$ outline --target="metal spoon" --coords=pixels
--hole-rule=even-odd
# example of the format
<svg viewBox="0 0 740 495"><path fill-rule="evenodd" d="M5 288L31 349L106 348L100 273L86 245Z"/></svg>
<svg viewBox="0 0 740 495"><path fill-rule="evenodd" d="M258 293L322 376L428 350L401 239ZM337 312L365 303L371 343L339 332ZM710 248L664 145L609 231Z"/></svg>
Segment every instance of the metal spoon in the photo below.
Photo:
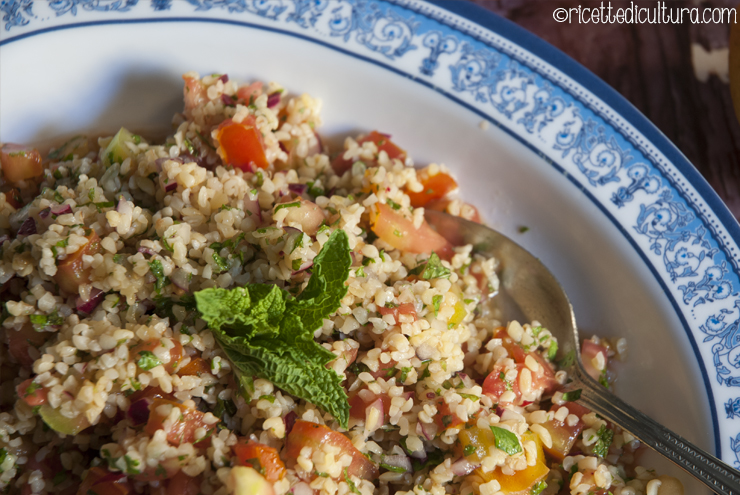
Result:
<svg viewBox="0 0 740 495"><path fill-rule="evenodd" d="M575 356L574 363L566 370L572 382L567 385L570 390L581 389L580 397L577 402L629 432L645 444L678 465L719 495L740 495L740 472L666 428L612 394L585 372L580 354L579 338L572 306L558 281L538 259L504 235L485 226L435 211L427 210L425 216L429 224L454 245L472 244L475 252L494 257L500 262L500 286L496 298L497 306L508 320L517 319L522 322L540 321L558 339L559 353L564 355L572 352Z"/></svg>

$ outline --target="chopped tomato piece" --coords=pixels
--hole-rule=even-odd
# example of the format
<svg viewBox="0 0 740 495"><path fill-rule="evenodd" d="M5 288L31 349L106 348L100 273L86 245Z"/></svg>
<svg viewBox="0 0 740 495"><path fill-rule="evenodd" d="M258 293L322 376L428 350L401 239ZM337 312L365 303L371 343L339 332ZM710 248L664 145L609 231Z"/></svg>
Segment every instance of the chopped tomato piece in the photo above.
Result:
<svg viewBox="0 0 740 495"><path fill-rule="evenodd" d="M529 495L531 490L535 483L545 478L549 472L549 468L547 467L543 449L539 436L527 430L521 437L522 443L531 440L535 442L537 447L537 457L535 465L529 466L523 470L517 471L512 475L503 474L501 467L497 467L495 470L485 474L480 468L476 470L477 474L487 481L496 479L500 485L500 491L508 495Z"/></svg>
<svg viewBox="0 0 740 495"><path fill-rule="evenodd" d="M488 456L490 448L495 446L495 436L490 428L479 428L474 425L461 430L458 436L462 449L462 453L468 461L474 464L480 464L484 458Z"/></svg>
<svg viewBox="0 0 740 495"><path fill-rule="evenodd" d="M446 401L442 400L437 403L437 413L434 418L435 422L442 431L450 428L454 428L464 423L450 408L449 404Z"/></svg>
<svg viewBox="0 0 740 495"><path fill-rule="evenodd" d="M195 107L199 106L208 101L207 91L199 78L184 75L183 79L185 83L183 91L185 107L185 112L188 117L192 111Z"/></svg>
<svg viewBox="0 0 740 495"><path fill-rule="evenodd" d="M172 339L174 346L165 355L167 358L161 360L154 355L153 351L164 345L159 339L155 339L137 344L129 350L129 354L132 360L146 371L154 367L159 364L163 365L166 372L170 374L176 369L182 359L183 353L183 348L179 341Z"/></svg>
<svg viewBox="0 0 740 495"><path fill-rule="evenodd" d="M29 354L29 348L32 346L36 348L40 347L46 340L47 336L46 332L36 332L31 324L24 324L19 331L11 328L5 330L8 340L9 352L22 367L30 370L33 366L34 360Z"/></svg>
<svg viewBox="0 0 740 495"><path fill-rule="evenodd" d="M454 253L451 244L443 237L435 231L424 221L418 229L414 226L413 222L394 211L387 204L377 203L371 214L372 231L381 239L396 249L413 253L424 253L429 254L433 251L439 255L441 259L449 260Z"/></svg>
<svg viewBox="0 0 740 495"><path fill-rule="evenodd" d="M554 405L549 410L554 413L558 411L561 407L565 407L569 410L569 414L573 414L579 417L579 420L572 426L567 423L567 416L565 421L560 421L554 418L541 424L550 434L552 441L552 447L544 447L548 454L560 461L569 453L579 436L584 427L584 423L580 419L584 414L590 412L585 408L573 403L569 403L562 406Z"/></svg>
<svg viewBox="0 0 740 495"><path fill-rule="evenodd" d="M166 399L171 401L175 401L174 395L164 392L160 387L150 386L134 392L128 398L131 405L138 401L144 399L151 399L151 401L158 398Z"/></svg>
<svg viewBox="0 0 740 495"><path fill-rule="evenodd" d="M369 406L379 399L381 400L384 413L389 410L391 403L391 398L385 393L377 395L371 392L366 388L364 388L356 391L351 392L348 400L350 407L350 417L357 419L366 420L367 408ZM384 418L381 418L380 424L385 424ZM360 390L366 390L361 395Z"/></svg>
<svg viewBox="0 0 740 495"><path fill-rule="evenodd" d="M43 172L42 160L40 154L37 150L16 144L5 144L0 150L0 165L5 179L10 182L15 183L41 176Z"/></svg>
<svg viewBox="0 0 740 495"><path fill-rule="evenodd" d="M204 421L204 414L196 409L190 408L176 402L158 398L150 405L150 415L145 430L150 436L160 429L164 429L164 422L171 413L172 408L178 408L180 412L178 420L166 431L167 435L167 440L173 445L178 446L184 443L192 443L199 440L195 443L205 446L209 439L196 439L195 433L198 428L202 428L209 432L215 428L217 423L209 424Z"/></svg>
<svg viewBox="0 0 740 495"><path fill-rule="evenodd" d="M79 495L127 495L133 492L132 487L128 480L126 474L118 472L111 472L104 468L98 467L93 467L89 469L86 477L82 482L77 493Z"/></svg>
<svg viewBox="0 0 740 495"><path fill-rule="evenodd" d="M598 381L603 381L605 378L608 360L608 352L606 347L595 343L590 340L584 340L581 347L581 354L583 363L586 371L591 377ZM601 369L597 368L597 363L601 362L603 357L603 368Z"/></svg>
<svg viewBox="0 0 740 495"><path fill-rule="evenodd" d="M362 144L370 141L375 143L379 151L385 151L390 159L398 159L405 162L407 156L406 152L391 141L389 137L376 131L372 131L368 135L357 140L358 144ZM354 162L350 160L346 160L343 156L344 152L341 152L332 162L332 166L338 175L342 175L351 167Z"/></svg>
<svg viewBox="0 0 740 495"><path fill-rule="evenodd" d="M298 458L302 448L307 447L318 449L323 443L340 448L340 453L335 457L339 458L345 454L351 455L353 461L347 469L347 474L369 480L377 479L379 475L378 467L359 451L346 436L325 426L302 420L297 420L286 440L285 454L290 459L294 460Z"/></svg>
<svg viewBox="0 0 740 495"><path fill-rule="evenodd" d="M258 472L264 476L266 480L273 483L283 478L286 474L286 470L283 462L280 458L277 450L267 445L250 440L247 444L241 443L233 446L232 449L237 458L238 465L252 467Z"/></svg>
<svg viewBox="0 0 740 495"><path fill-rule="evenodd" d="M244 101L245 103L249 104L253 103L253 100L260 96L262 93L263 84L260 80L249 85L238 88L237 93L237 98Z"/></svg>
<svg viewBox="0 0 740 495"><path fill-rule="evenodd" d="M210 373L211 369L210 365L207 361L200 357L195 357L197 358L192 359L189 363L178 370L177 374L181 376L191 375L196 375L198 376L204 373Z"/></svg>
<svg viewBox="0 0 740 495"><path fill-rule="evenodd" d="M438 211L450 214L454 214L450 207L454 203L460 206L458 210L456 207L454 216L458 216L464 219L478 223L483 223L479 212L476 207L468 203L459 200L445 199L444 198L428 202L424 207L428 210Z"/></svg>
<svg viewBox="0 0 740 495"><path fill-rule="evenodd" d="M18 385L16 390L19 398L25 402L30 406L37 406L46 403L47 399L48 391L40 385L34 382L33 379L28 379Z"/></svg>
<svg viewBox="0 0 740 495"><path fill-rule="evenodd" d="M494 402L499 402L502 394L508 390L512 391L516 397L513 403L519 403L521 396L519 385L518 374L516 379L512 380L506 380L505 373L503 366L496 365L490 374L486 377L482 386L483 393L491 396ZM525 366L522 364L516 364L517 371L519 371Z"/></svg>
<svg viewBox="0 0 740 495"><path fill-rule="evenodd" d="M4 188L5 199L8 204L14 207L12 208L18 209L22 207L23 203L21 198L19 189L15 187L10 188Z"/></svg>
<svg viewBox="0 0 740 495"><path fill-rule="evenodd" d="M219 153L225 164L230 164L245 171L251 171L254 166L265 169L269 166L265 153L265 149L262 135L256 126L255 118L250 115L241 123L236 123L231 119L227 119L219 125L217 136L219 147Z"/></svg>
<svg viewBox="0 0 740 495"><path fill-rule="evenodd" d="M183 471L179 471L167 482L166 495L199 495L200 491L200 487L202 480L200 476L194 477L188 476Z"/></svg>
<svg viewBox="0 0 740 495"><path fill-rule="evenodd" d="M500 338L510 357L518 364L524 364L528 355L536 360L540 368L538 372L532 372L532 390L542 390L544 394L550 394L557 388L558 384L555 378L555 373L551 364L546 361L542 356L535 352L527 352L517 343L511 338L503 327L499 327L493 338Z"/></svg>
<svg viewBox="0 0 740 495"><path fill-rule="evenodd" d="M413 207L424 207L432 201L440 199L458 187L456 181L449 175L443 172L432 175L428 167L417 172L417 178L424 188L421 192L416 192L406 191L407 194Z"/></svg>
<svg viewBox="0 0 740 495"><path fill-rule="evenodd" d="M74 253L68 254L66 258L58 263L57 272L54 278L59 287L65 291L72 294L77 294L79 286L90 282L90 275L92 271L90 267L84 268L82 259L84 255L93 256L101 252L100 238L93 229L87 236L88 242L80 248Z"/></svg>
<svg viewBox="0 0 740 495"><path fill-rule="evenodd" d="M412 316L414 322L418 319L414 304L410 303L403 303L397 306L389 307L379 307L378 312L382 315L393 315L395 322L399 324L399 315L408 315Z"/></svg>
<svg viewBox="0 0 740 495"><path fill-rule="evenodd" d="M356 347L352 347L347 350L342 351L340 355L335 359L341 359L345 361L347 366L351 365L356 359L359 349ZM332 362L327 363L326 367L330 369L334 361L330 361Z"/></svg>

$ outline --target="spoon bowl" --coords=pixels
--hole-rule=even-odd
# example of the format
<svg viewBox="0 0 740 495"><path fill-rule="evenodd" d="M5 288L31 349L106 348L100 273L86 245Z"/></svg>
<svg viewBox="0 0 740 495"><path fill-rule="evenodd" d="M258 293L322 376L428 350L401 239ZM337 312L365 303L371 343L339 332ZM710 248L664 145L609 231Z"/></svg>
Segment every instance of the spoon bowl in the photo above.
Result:
<svg viewBox="0 0 740 495"><path fill-rule="evenodd" d="M427 210L425 216L427 222L453 245L472 244L474 252L498 259L498 275L500 284L493 297L503 321L541 322L558 341L558 354L560 358L572 355L571 364L566 370L570 380L566 387L569 391L581 390L577 402L629 432L643 443L678 465L720 495L740 495L740 472L674 433L615 396L585 372L581 357L579 339L573 308L567 296L557 280L536 257L504 235L488 227L440 212Z"/></svg>

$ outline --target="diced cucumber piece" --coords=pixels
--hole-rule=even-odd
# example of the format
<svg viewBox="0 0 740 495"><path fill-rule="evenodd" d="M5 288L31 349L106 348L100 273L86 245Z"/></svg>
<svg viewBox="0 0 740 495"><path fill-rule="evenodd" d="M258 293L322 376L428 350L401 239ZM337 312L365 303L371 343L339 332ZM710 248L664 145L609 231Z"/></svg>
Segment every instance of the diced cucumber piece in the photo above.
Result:
<svg viewBox="0 0 740 495"><path fill-rule="evenodd" d="M236 466L231 469L228 483L231 495L274 495L273 486L261 475L254 469L250 467L240 466Z"/></svg>
<svg viewBox="0 0 740 495"><path fill-rule="evenodd" d="M136 154L129 148L128 143L139 144L144 140L139 136L134 134L122 127L111 140L110 142L103 152L102 159L103 163L107 167L114 163L118 163L120 164L127 158L134 156Z"/></svg>
<svg viewBox="0 0 740 495"><path fill-rule="evenodd" d="M48 427L59 433L67 435L75 435L91 425L84 415L80 415L75 418L69 418L61 414L61 412L48 404L44 404L39 407L39 414Z"/></svg>

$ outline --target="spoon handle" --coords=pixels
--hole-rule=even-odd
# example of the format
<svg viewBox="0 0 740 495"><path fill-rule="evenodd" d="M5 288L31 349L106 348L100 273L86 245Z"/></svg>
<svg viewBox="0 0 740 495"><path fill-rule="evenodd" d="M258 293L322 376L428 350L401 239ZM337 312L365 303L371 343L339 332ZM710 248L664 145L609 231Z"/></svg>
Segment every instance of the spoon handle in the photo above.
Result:
<svg viewBox="0 0 740 495"><path fill-rule="evenodd" d="M594 412L616 424L636 437L644 444L665 456L709 487L713 491L719 495L740 495L740 473L719 459L694 445L621 400L581 371L576 369L570 376L574 379L573 388L581 388L580 403Z"/></svg>

